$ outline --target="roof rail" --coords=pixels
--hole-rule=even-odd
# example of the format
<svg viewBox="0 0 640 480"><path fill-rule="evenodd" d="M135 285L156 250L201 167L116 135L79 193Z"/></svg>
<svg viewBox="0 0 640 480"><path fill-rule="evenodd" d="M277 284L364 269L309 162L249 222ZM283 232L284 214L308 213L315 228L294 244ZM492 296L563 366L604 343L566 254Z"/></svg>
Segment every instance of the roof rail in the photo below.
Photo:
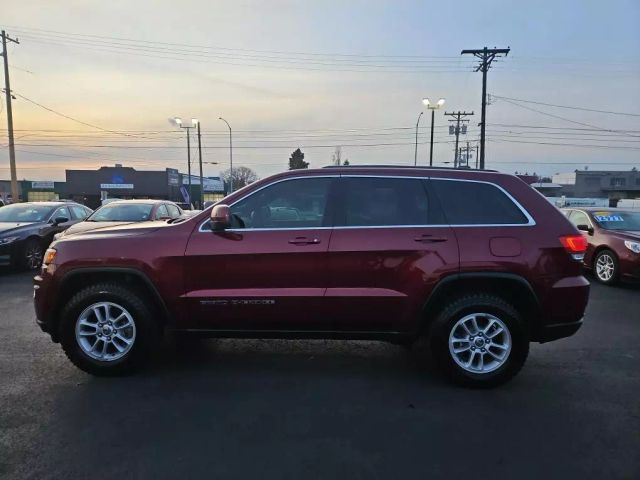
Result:
<svg viewBox="0 0 640 480"><path fill-rule="evenodd" d="M399 169L440 170L474 171L480 171L496 173L499 172L496 170L490 170L488 169L480 170L468 168L463 168L445 167L439 166L435 167L431 166L420 166L398 165L370 164L360 164L356 165L328 165L321 168L368 168L366 169L375 168L388 168Z"/></svg>

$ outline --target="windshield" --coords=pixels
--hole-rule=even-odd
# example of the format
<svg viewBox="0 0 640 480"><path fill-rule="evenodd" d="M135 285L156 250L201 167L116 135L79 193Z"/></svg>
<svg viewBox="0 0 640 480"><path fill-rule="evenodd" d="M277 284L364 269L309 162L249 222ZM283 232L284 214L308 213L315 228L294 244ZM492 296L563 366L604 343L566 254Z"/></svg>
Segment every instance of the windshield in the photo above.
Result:
<svg viewBox="0 0 640 480"><path fill-rule="evenodd" d="M151 215L153 204L110 204L100 208L89 217L86 221L101 222L121 221L126 222L136 222L149 220Z"/></svg>
<svg viewBox="0 0 640 480"><path fill-rule="evenodd" d="M47 220L55 207L44 205L22 204L14 204L0 208L0 222L16 222L20 223L39 222L43 222Z"/></svg>
<svg viewBox="0 0 640 480"><path fill-rule="evenodd" d="M608 230L617 230L640 231L640 212L608 211L599 211L593 213L593 216L598 225L602 228Z"/></svg>

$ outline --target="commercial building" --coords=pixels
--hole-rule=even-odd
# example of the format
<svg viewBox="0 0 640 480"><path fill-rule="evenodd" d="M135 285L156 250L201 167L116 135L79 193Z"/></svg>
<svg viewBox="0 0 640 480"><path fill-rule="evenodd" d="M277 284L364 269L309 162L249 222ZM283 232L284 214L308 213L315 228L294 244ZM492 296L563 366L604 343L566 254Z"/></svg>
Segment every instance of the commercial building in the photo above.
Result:
<svg viewBox="0 0 640 480"><path fill-rule="evenodd" d="M640 198L640 172L635 168L628 171L604 171L578 170L574 172L553 175L551 183L539 183L532 185L546 196L587 199L607 199L609 206L614 207L622 199L629 199Z"/></svg>
<svg viewBox="0 0 640 480"><path fill-rule="evenodd" d="M192 176L191 183L191 196L188 190L188 177L179 173L177 169L168 168L161 171L153 171L139 170L117 164L112 167L102 167L97 170L66 170L66 197L94 208L100 206L102 200L106 198L135 199L166 199L177 202L189 202L198 204L200 194L199 177ZM222 198L225 193L224 183L218 178L207 178L204 182L205 198L210 197Z"/></svg>
<svg viewBox="0 0 640 480"><path fill-rule="evenodd" d="M18 201L50 201L65 198L66 193L65 182L58 182L50 180L40 181L22 180L18 182L18 193L19 197ZM8 180L0 180L0 199L7 204L13 201L11 194L11 182Z"/></svg>

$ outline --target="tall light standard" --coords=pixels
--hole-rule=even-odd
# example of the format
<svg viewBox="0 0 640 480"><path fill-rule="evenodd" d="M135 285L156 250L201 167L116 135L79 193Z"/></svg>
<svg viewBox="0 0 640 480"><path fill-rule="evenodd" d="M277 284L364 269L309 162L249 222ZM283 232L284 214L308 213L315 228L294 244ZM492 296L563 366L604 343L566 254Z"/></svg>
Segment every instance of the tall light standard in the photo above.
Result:
<svg viewBox="0 0 640 480"><path fill-rule="evenodd" d="M223 118L219 116L219 120L224 121L228 127L229 129L229 134L230 156L230 173L229 178L230 188L230 192L228 193L233 193L233 170L232 149L232 131L231 127L227 121Z"/></svg>
<svg viewBox="0 0 640 480"><path fill-rule="evenodd" d="M434 123L435 111L441 107L445 104L445 99L441 98L433 105L428 98L424 98L422 102L425 105L427 109L431 110L431 129L430 152L430 159L429 166L433 166L433 156L434 134Z"/></svg>
<svg viewBox="0 0 640 480"><path fill-rule="evenodd" d="M177 125L181 128L186 129L187 133L187 146L188 168L188 188L189 200L188 204L192 202L192 194L191 171L190 145L190 129L195 127L198 123L194 118L191 126L187 125L183 125L182 119L178 117L175 117L174 120Z"/></svg>
<svg viewBox="0 0 640 480"><path fill-rule="evenodd" d="M424 112L420 112L416 124L415 143L414 165L415 166L417 166L417 160L418 140L418 128L420 120Z"/></svg>

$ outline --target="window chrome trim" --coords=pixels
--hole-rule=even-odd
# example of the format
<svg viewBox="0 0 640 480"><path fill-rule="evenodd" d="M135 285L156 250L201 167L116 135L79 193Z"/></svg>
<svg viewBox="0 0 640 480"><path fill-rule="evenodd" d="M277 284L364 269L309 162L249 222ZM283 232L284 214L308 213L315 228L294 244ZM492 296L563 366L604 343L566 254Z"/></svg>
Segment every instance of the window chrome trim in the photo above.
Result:
<svg viewBox="0 0 640 480"><path fill-rule="evenodd" d="M517 207L526 218L528 223L506 224L474 224L470 225L458 224L452 224L449 226L456 227L483 226L503 226L507 227L514 226L535 226L536 222L526 209L507 191L502 187L495 183L487 181L464 179L456 179L440 177L430 177L429 180L439 180L475 183L479 183L491 185L495 187L505 194Z"/></svg>
<svg viewBox="0 0 640 480"><path fill-rule="evenodd" d="M447 227L466 228L499 227L526 227L535 226L536 222L526 209L507 191L502 187L494 182L479 180L463 179L444 177L390 175L344 174L343 174L342 175L300 176L281 179L263 186L248 195L237 200L228 206L230 207L269 186L286 181L309 178L383 178L451 181L477 183L487 184L495 187L507 196L511 202L515 204L527 220L527 223L505 224L431 224L409 225L389 225L355 226L309 227L305 227L293 228L289 227L283 228L244 228L226 229L225 231L240 233L244 232L261 231L287 231L320 230L334 229L334 230L408 228L443 228ZM206 219L199 225L198 232L212 232L212 229L202 229L211 219Z"/></svg>

